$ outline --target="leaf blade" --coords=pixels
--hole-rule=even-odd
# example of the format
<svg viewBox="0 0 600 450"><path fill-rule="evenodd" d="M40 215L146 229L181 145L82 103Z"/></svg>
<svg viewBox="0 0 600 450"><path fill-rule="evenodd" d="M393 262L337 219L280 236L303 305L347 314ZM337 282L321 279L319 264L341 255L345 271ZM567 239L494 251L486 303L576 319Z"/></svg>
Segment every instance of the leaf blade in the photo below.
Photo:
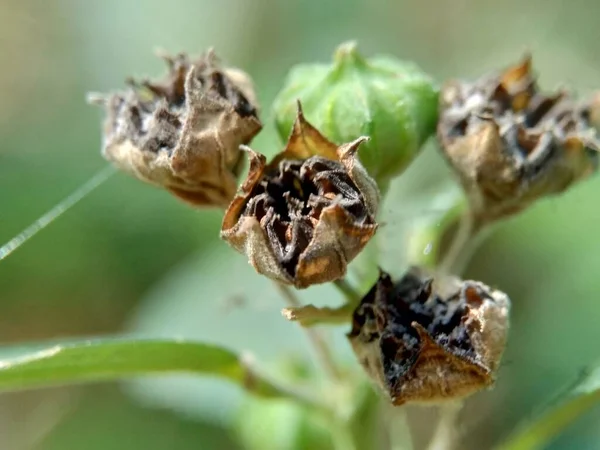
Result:
<svg viewBox="0 0 600 450"><path fill-rule="evenodd" d="M522 427L496 448L496 450L534 450L543 448L553 440L559 433L600 402L600 365L586 371L575 384L564 396L531 422Z"/></svg>
<svg viewBox="0 0 600 450"><path fill-rule="evenodd" d="M189 373L224 378L245 388L260 396L269 397L289 397L287 393L268 381L257 376L241 359L238 355L226 349L208 344L175 340L102 339L62 344L55 344L22 356L0 361L0 392L24 390L67 384L115 380L138 376L174 373Z"/></svg>

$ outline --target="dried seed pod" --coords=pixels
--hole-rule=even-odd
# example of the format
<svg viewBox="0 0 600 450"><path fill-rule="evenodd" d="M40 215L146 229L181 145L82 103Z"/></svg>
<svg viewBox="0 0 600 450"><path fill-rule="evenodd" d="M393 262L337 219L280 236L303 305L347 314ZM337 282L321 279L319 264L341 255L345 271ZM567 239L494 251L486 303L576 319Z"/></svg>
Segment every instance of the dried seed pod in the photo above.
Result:
<svg viewBox="0 0 600 450"><path fill-rule="evenodd" d="M244 73L236 69L222 68L212 49L193 62L185 53L175 57L163 56L170 68L166 79L158 81L129 82L130 89L95 100L105 105L107 116L104 127L103 156L121 169L144 181L163 187L181 199L199 207L226 207L236 193L238 177L244 160L240 145L249 143L262 127L257 111L258 107L250 78Z"/></svg>
<svg viewBox="0 0 600 450"><path fill-rule="evenodd" d="M577 104L563 91L551 94L540 93L533 74L530 57L526 57L522 62L497 74L483 77L475 82L451 81L445 84L440 95L440 119L438 123L438 137L445 156L459 177L469 197L473 211L479 221L488 222L519 212L541 197L561 193L577 181L586 177L596 170L600 145L595 132L600 112L598 99Z"/></svg>
<svg viewBox="0 0 600 450"><path fill-rule="evenodd" d="M338 279L345 274L347 265L362 249L376 231L375 215L379 200L379 192L377 186L357 160L356 152L364 137L339 147L328 140L306 121L298 104L297 118L285 149L268 164L264 156L247 149L250 155L250 171L238 194L225 214L220 236L241 253L245 253L257 271L275 280L301 288Z"/></svg>
<svg viewBox="0 0 600 450"><path fill-rule="evenodd" d="M492 385L506 343L510 302L506 295L477 281L464 281L454 278L428 278L421 269L413 268L398 282L394 284L388 274L382 272L379 279L354 312L352 331L347 335L361 365L396 406L406 403L429 403L462 398Z"/></svg>

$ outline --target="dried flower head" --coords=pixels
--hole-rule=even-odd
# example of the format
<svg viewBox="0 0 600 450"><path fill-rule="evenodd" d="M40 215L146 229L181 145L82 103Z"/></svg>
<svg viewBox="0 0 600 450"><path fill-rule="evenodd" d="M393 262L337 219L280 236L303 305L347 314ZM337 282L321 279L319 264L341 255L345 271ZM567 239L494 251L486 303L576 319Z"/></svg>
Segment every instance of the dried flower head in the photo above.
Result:
<svg viewBox="0 0 600 450"><path fill-rule="evenodd" d="M238 176L245 160L239 146L248 143L263 127L258 117L256 100L251 81L246 74L236 69L222 68L213 51L209 51L193 62L185 53L174 57L163 56L168 65L169 73L164 80L136 82L129 80L129 90L91 99L105 106L107 114L104 127L103 156L121 169L142 180L165 188L178 197L196 206L227 206L236 193Z"/></svg>
<svg viewBox="0 0 600 450"><path fill-rule="evenodd" d="M454 278L428 278L420 269L412 268L399 282L393 283L389 275L383 273L355 311L353 317L353 325L348 337L361 365L396 406L410 402L428 403L461 398L492 385L506 342L510 301L506 295L477 281L464 281Z"/></svg>
<svg viewBox="0 0 600 450"><path fill-rule="evenodd" d="M225 215L220 236L241 253L245 253L258 272L280 282L301 288L338 279L345 274L347 265L362 249L376 231L375 215L379 200L379 192L375 183L367 174L356 157L356 152L364 137L339 147L328 140L306 121L298 104L298 115L285 149L267 165L265 157L248 149L251 163L249 174Z"/></svg>
<svg viewBox="0 0 600 450"><path fill-rule="evenodd" d="M520 63L497 74L483 77L474 82L450 81L444 85L440 98L440 119L438 123L438 136L445 156L459 176L468 195L475 215L482 221L490 221L519 212L543 196L561 193L577 181L593 173L597 168L600 145L596 135L600 103L596 100L576 104L565 91L549 94L540 93L533 74L529 55Z"/></svg>

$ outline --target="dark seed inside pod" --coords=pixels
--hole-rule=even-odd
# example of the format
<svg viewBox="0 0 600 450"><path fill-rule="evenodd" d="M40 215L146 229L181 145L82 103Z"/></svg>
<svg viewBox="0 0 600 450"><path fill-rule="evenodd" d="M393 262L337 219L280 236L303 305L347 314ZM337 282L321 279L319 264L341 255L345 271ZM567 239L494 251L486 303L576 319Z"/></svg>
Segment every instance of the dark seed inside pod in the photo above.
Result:
<svg viewBox="0 0 600 450"><path fill-rule="evenodd" d="M197 67L196 78L203 90L210 95L215 95L229 102L241 117L253 116L257 117L257 112L243 93L234 84L224 72L215 66L214 57L208 56L192 62L187 56L182 54L168 60L170 72L167 80L154 82L144 81L140 83L130 80L132 86L145 89L152 93L152 101L159 99L165 99L171 108L179 108L183 106L186 100L185 79L193 64Z"/></svg>
<svg viewBox="0 0 600 450"><path fill-rule="evenodd" d="M353 328L348 337L356 337L360 335L363 342L372 342L377 340L381 353L384 373L389 384L393 385L413 367L420 353L422 345L421 338L413 325L414 321L426 330L435 342L444 347L448 352L474 362L477 358L464 321L467 315L468 298L461 290L447 300L432 292L432 279L423 279L412 273L408 273L398 282L394 284L388 274L383 274L378 282L364 298L361 305L355 312Z"/></svg>
<svg viewBox="0 0 600 450"><path fill-rule="evenodd" d="M443 154L458 176L467 194L476 221L489 222L518 213L542 197L561 193L577 182L593 174L598 167L600 144L597 133L600 120L598 96L581 102L576 100L572 94L565 90L546 93L539 88L531 64L531 58L527 57L520 63L494 74L471 81L452 80L446 83L440 95L440 117L438 123L438 136Z"/></svg>
<svg viewBox="0 0 600 450"><path fill-rule="evenodd" d="M241 91L235 87L223 73L219 72L213 72L208 80L202 78L202 74L200 77L201 84L208 83L209 89L213 90L219 94L224 99L228 100L232 104L235 111L242 117L252 116L257 117L257 112L255 107L251 105L247 98L243 95Z"/></svg>
<svg viewBox="0 0 600 450"><path fill-rule="evenodd" d="M222 70L213 65L213 61L209 58L192 61L184 54L168 60L170 71L165 80L153 81L137 81L133 79L127 80L131 90L126 94L115 96L112 101L115 120L121 119L127 124L129 137L134 144L147 151L154 152L165 150L170 153L177 144L186 115L186 93L185 81L192 66L196 64L196 85L207 95L229 102L237 114L242 117L257 116L257 110Z"/></svg>
<svg viewBox="0 0 600 450"><path fill-rule="evenodd" d="M531 71L530 60L511 68L498 76L485 77L473 83L463 83L452 85L439 125L443 141L450 142L476 131L485 122L495 122L500 128L500 135L509 152L521 159L521 164L535 166L526 168L526 175L535 176L541 167L553 158L568 136L576 136L580 139L592 126L589 118L591 105L575 105L566 92L561 91L551 94L541 93ZM595 160L598 146L597 141L583 142L586 152Z"/></svg>
<svg viewBox="0 0 600 450"><path fill-rule="evenodd" d="M355 224L360 225L373 224L373 220L370 216L361 193L341 163L317 156L313 156L304 161L288 160L281 161L276 168L267 173L255 188L245 208L244 215L255 217L265 231L276 255L283 267L290 276L294 277L299 258L311 241L316 227L324 209L335 204L341 206Z"/></svg>

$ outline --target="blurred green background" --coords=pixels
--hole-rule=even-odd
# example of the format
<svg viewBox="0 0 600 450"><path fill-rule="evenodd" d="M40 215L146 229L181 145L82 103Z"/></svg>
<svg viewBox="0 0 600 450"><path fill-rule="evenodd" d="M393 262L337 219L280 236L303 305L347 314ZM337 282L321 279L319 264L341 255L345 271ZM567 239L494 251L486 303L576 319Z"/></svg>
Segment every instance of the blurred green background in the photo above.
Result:
<svg viewBox="0 0 600 450"><path fill-rule="evenodd" d="M85 92L122 88L125 76L161 75L164 67L153 54L154 48L197 53L212 45L225 62L245 69L254 77L267 126L252 147L267 154L278 150L268 106L290 66L301 61L328 61L337 43L356 38L363 54L386 53L415 61L439 80L456 76L474 76L516 61L530 49L541 84L550 90L562 83L585 94L600 85L598 52L600 4L591 0L504 0L436 0L261 0L81 1L1 0L0 5L0 241L5 242L106 165L99 154L101 110L85 105ZM195 211L165 193L119 173L0 265L0 338L3 343L123 332L151 336L200 338L250 352L266 366L285 356L309 356L302 333L279 316L280 302L265 280L257 278L242 259L218 240L220 213ZM541 202L521 216L502 224L476 255L466 275L501 288L513 298L512 330L497 389L473 397L464 413L464 449L486 449L589 363L600 358L599 291L600 247L596 240L600 211L595 207L600 178L596 177L560 197ZM0 396L0 448L10 450L49 449L240 449L229 426L242 399L240 392L216 381L171 377L95 386L53 389ZM407 236L432 211L432 196L448 173L436 152L430 147L397 185L386 205L388 234L395 236L386 259L387 269L401 273ZM600 449L600 410L594 410L551 445L551 449ZM308 302L335 304L339 299L325 286L301 293ZM345 329L332 329L332 339L349 366L356 366L343 336ZM421 421L416 410L413 424L420 433L428 433L429 422Z"/></svg>

